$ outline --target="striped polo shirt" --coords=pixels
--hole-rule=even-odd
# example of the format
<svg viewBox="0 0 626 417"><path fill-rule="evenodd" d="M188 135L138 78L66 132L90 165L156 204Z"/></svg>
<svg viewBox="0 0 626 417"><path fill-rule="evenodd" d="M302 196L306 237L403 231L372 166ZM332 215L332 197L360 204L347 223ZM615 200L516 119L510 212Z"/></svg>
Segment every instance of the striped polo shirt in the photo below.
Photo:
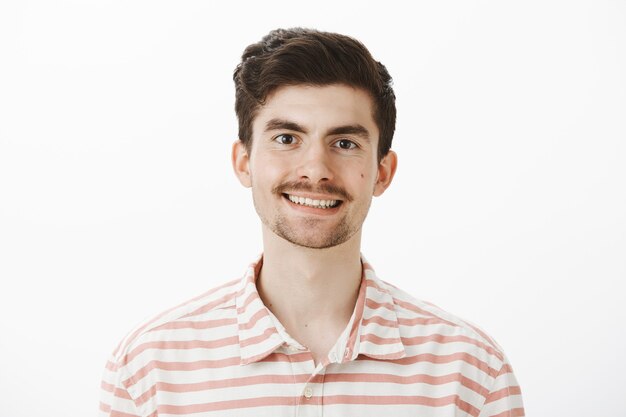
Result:
<svg viewBox="0 0 626 417"><path fill-rule="evenodd" d="M395 287L377 278L371 266L362 258L363 274L355 309L349 323L325 359L316 365L310 351L292 338L278 320L264 305L256 289L255 281L262 265L262 258L249 266L243 278L229 282L160 315L132 331L120 344L107 363L101 387L100 415L114 417L149 416L234 416L363 417L367 416L474 417L515 417L524 415L520 389L502 349L480 329L428 303L417 300Z"/></svg>

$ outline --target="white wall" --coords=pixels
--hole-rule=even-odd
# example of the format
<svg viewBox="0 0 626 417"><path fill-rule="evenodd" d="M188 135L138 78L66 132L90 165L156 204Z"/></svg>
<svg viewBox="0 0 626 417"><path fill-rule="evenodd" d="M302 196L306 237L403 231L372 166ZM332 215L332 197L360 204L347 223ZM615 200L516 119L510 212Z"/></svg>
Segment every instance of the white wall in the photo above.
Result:
<svg viewBox="0 0 626 417"><path fill-rule="evenodd" d="M261 249L260 229L249 193L236 182L229 163L230 145L237 135L231 74L244 47L275 27L306 26L349 34L363 41L394 76L399 115L394 147L401 161L394 185L374 203L365 227L363 251L382 278L484 327L504 348L522 385L528 416L626 416L626 311L621 283L626 277L626 1L477 1L387 2L353 1L309 2L110 1L7 1L0 8L0 417L85 416L96 413L100 376L108 354L130 327L219 283L237 277Z"/></svg>

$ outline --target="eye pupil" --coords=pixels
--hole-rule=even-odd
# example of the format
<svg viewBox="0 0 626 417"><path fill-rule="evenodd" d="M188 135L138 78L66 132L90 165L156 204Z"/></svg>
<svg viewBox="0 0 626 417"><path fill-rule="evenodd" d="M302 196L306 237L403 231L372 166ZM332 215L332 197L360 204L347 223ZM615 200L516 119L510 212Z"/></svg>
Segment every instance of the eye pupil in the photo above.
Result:
<svg viewBox="0 0 626 417"><path fill-rule="evenodd" d="M280 142L284 144L292 144L293 142L293 136L289 135L281 135Z"/></svg>
<svg viewBox="0 0 626 417"><path fill-rule="evenodd" d="M344 149L349 149L351 146L351 142L347 140L344 139L339 142L339 146Z"/></svg>

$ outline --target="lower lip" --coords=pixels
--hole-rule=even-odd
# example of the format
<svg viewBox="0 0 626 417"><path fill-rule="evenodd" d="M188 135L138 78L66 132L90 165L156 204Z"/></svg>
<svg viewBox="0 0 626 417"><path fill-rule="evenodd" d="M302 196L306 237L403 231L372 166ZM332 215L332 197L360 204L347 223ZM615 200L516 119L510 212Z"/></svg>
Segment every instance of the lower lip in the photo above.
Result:
<svg viewBox="0 0 626 417"><path fill-rule="evenodd" d="M342 203L334 207L328 208L319 208L293 203L289 198L282 194L282 197L290 207L294 209L303 213L318 215L323 216L332 215L338 212L341 207L344 204Z"/></svg>

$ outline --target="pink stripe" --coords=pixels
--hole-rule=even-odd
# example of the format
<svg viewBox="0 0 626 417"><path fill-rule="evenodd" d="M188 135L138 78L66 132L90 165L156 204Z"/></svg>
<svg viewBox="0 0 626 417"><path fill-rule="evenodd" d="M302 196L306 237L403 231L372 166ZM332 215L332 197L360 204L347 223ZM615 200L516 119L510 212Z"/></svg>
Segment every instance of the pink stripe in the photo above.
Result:
<svg viewBox="0 0 626 417"><path fill-rule="evenodd" d="M498 371L490 367L484 362L470 354L462 352L447 355L420 354L395 360L394 364L409 365L421 362L425 362L438 364L449 363L456 361L463 361L486 373L492 377L496 377L498 375ZM374 360L379 361L379 359L369 359L363 358L363 360Z"/></svg>
<svg viewBox="0 0 626 417"><path fill-rule="evenodd" d="M107 413L109 413L111 409L110 405L106 404L102 402L100 402L99 405L99 409L104 412Z"/></svg>
<svg viewBox="0 0 626 417"><path fill-rule="evenodd" d="M215 308L230 302L235 299L239 295L239 291L228 293L217 299L209 303L197 308L191 312L184 315L179 318L186 318L201 315L215 309Z"/></svg>
<svg viewBox="0 0 626 417"><path fill-rule="evenodd" d="M268 349L257 354L252 356L242 357L240 365L245 365L259 361L264 359L273 353L275 352L276 346L273 346Z"/></svg>
<svg viewBox="0 0 626 417"><path fill-rule="evenodd" d="M388 327L394 328L398 325L408 326L427 325L441 324L444 323L442 320L436 318L430 317L418 317L409 319L407 318L398 318L396 322L384 318L380 316L373 316L363 320L362 325L365 326L372 323ZM444 324L448 324L447 322Z"/></svg>
<svg viewBox="0 0 626 417"><path fill-rule="evenodd" d="M268 309L262 308L253 315L247 323L240 323L239 326L239 330L248 330L253 328L258 321L259 319L270 316L267 310Z"/></svg>
<svg viewBox="0 0 626 417"><path fill-rule="evenodd" d="M113 372L116 372L118 368L118 365L108 360L105 366L106 369Z"/></svg>
<svg viewBox="0 0 626 417"><path fill-rule="evenodd" d="M272 384L290 384L307 382L310 378L310 374L283 375L271 374L269 375L260 375L201 382L184 384L157 383L157 389L160 391L184 393L185 392L192 392L218 388L239 387L251 385Z"/></svg>
<svg viewBox="0 0 626 417"><path fill-rule="evenodd" d="M465 322L465 323L491 344L494 346L498 346L497 345L493 339L479 328L471 323Z"/></svg>
<svg viewBox="0 0 626 417"><path fill-rule="evenodd" d="M405 350L401 350L401 351L394 352L386 354L381 354L367 353L365 356L376 360L395 361L403 357L404 351Z"/></svg>
<svg viewBox="0 0 626 417"><path fill-rule="evenodd" d="M134 414L127 413L113 410L110 414L110 417L141 417Z"/></svg>
<svg viewBox="0 0 626 417"><path fill-rule="evenodd" d="M367 286L374 289L379 292L388 295L390 295L389 290L380 286L379 286L377 282L371 279L368 279L367 282Z"/></svg>
<svg viewBox="0 0 626 417"><path fill-rule="evenodd" d="M104 381L102 381L101 384L101 389L107 392L113 392L114 390L114 385L108 383Z"/></svg>
<svg viewBox="0 0 626 417"><path fill-rule="evenodd" d="M182 303L176 306L165 311L143 325L134 331L130 337L124 339L129 341L127 344L133 341L135 337L151 325L169 313L183 306L194 302L198 300L208 296L224 288L235 285L242 280L240 278L225 283L206 292L192 299ZM122 346L122 342L113 353L114 357Z"/></svg>
<svg viewBox="0 0 626 417"><path fill-rule="evenodd" d="M487 345L480 341L463 335L451 336L436 334L425 336L419 336L408 338L402 338L402 343L406 345L417 345L432 342L443 344L448 343L461 342L471 344L481 348L490 354L498 357L497 351L492 347Z"/></svg>
<svg viewBox="0 0 626 417"><path fill-rule="evenodd" d="M368 342L379 345L383 345L401 343L400 339L396 338L383 338L372 333L369 333L361 335L360 340L362 342Z"/></svg>
<svg viewBox="0 0 626 417"><path fill-rule="evenodd" d="M219 327L233 325L237 324L237 318L226 318L228 319L223 319L200 321L179 321L169 322L151 329L151 331L164 330L193 329L202 330L206 329Z"/></svg>
<svg viewBox="0 0 626 417"><path fill-rule="evenodd" d="M149 349L159 349L163 350L178 349L185 350L202 348L203 349L214 349L237 344L239 340L238 336L232 336L227 338L205 341L201 340L179 341L158 341L142 343L126 355L123 359L123 364L125 365L133 360L136 356Z"/></svg>
<svg viewBox="0 0 626 417"><path fill-rule="evenodd" d="M496 342L488 335L479 328L471 324L466 322L467 326L468 325L474 330L489 343L493 346L498 346ZM495 354L498 358L499 360L504 361L504 356L499 350L495 350Z"/></svg>
<svg viewBox="0 0 626 417"><path fill-rule="evenodd" d="M237 387L254 385L269 384L284 384L305 383L310 379L310 374L301 374L297 375L264 375L226 379L222 380L208 381L194 383L178 384L158 382L136 400L139 406L149 400L158 392L169 392L184 393L201 391L213 389Z"/></svg>
<svg viewBox="0 0 626 417"><path fill-rule="evenodd" d="M387 286L397 290L401 291L398 287L389 282L382 280L378 279Z"/></svg>
<svg viewBox="0 0 626 417"><path fill-rule="evenodd" d="M183 405L158 405L158 412L161 414L167 414L182 415L205 412L226 410L256 407L283 406L297 406L294 396L287 396L285 397L272 397L250 398L234 400L218 401L203 404Z"/></svg>
<svg viewBox="0 0 626 417"><path fill-rule="evenodd" d="M372 316L372 317L365 319L365 317L362 321L362 326L364 327L370 324L375 324L386 327L392 328L396 328L398 324L398 322L389 320L384 318L380 316Z"/></svg>
<svg viewBox="0 0 626 417"><path fill-rule="evenodd" d="M524 417L525 413L523 408L516 408L514 409L505 411L496 415L489 416L492 417Z"/></svg>
<svg viewBox="0 0 626 417"><path fill-rule="evenodd" d="M114 393L113 393L115 397L120 398L127 400L132 400L132 399L127 391L121 388L115 388Z"/></svg>
<svg viewBox="0 0 626 417"><path fill-rule="evenodd" d="M336 396L323 396L323 403L327 405L334 404L351 404L374 405L387 405L408 404L423 405L433 407L441 407L451 405L455 405L462 410L474 416L478 416L481 411L464 401L457 395L452 395L443 397L435 398L423 396L376 396L342 395Z"/></svg>
<svg viewBox="0 0 626 417"><path fill-rule="evenodd" d="M384 308L393 312L395 312L395 309L392 303L379 303L371 299L367 299L366 301L366 305L368 308L375 309Z"/></svg>
<svg viewBox="0 0 626 417"><path fill-rule="evenodd" d="M441 319L437 317L416 317L411 319L405 318L398 318L398 323L402 325L409 326L421 325L425 325L444 324L448 325L453 324L447 321ZM458 327L456 324L454 327Z"/></svg>
<svg viewBox="0 0 626 417"><path fill-rule="evenodd" d="M488 389L487 389L480 384L465 376L461 375L459 379L462 385L486 398L488 395Z"/></svg>
<svg viewBox="0 0 626 417"><path fill-rule="evenodd" d="M248 295L242 305L237 307L237 314L239 315L244 314L246 310L249 305L250 304L257 299L261 299L260 298L257 291L252 290Z"/></svg>
<svg viewBox="0 0 626 417"><path fill-rule="evenodd" d="M243 348L252 345L261 343L269 338L273 335L278 333L275 327L271 327L266 329L262 334L246 339L240 340L240 346Z"/></svg>
<svg viewBox="0 0 626 417"><path fill-rule="evenodd" d="M151 361L143 367L139 369L136 373L124 381L123 380L123 385L128 388L135 384L155 369L167 371L191 371L203 369L210 369L223 368L240 364L240 356L216 360L206 360L190 362L177 362Z"/></svg>
<svg viewBox="0 0 626 417"><path fill-rule="evenodd" d="M279 352L275 352L265 358L265 362L290 362L295 363L306 362L312 360L312 356L310 352L300 352L292 354L287 355L283 353Z"/></svg>
<svg viewBox="0 0 626 417"><path fill-rule="evenodd" d="M454 327L459 327L459 325L439 317L433 313L423 309L411 303L406 302L402 300L394 298L394 303L402 307L403 308L425 316L433 317L439 320L443 323L450 325Z"/></svg>
<svg viewBox="0 0 626 417"><path fill-rule="evenodd" d="M487 404L509 396L516 395L521 395L521 390L519 386L510 386L512 387L507 387L500 390L494 392L490 394L488 398L484 403Z"/></svg>
<svg viewBox="0 0 626 417"><path fill-rule="evenodd" d="M389 374L359 373L342 373L340 374L326 374L324 380L325 383L334 382L361 382L384 383L407 384L413 384L420 383L432 385L442 385L457 382L469 389L477 393L486 398L490 391L478 383L464 376L460 373L456 373L440 376L435 376L423 374L404 376Z"/></svg>

